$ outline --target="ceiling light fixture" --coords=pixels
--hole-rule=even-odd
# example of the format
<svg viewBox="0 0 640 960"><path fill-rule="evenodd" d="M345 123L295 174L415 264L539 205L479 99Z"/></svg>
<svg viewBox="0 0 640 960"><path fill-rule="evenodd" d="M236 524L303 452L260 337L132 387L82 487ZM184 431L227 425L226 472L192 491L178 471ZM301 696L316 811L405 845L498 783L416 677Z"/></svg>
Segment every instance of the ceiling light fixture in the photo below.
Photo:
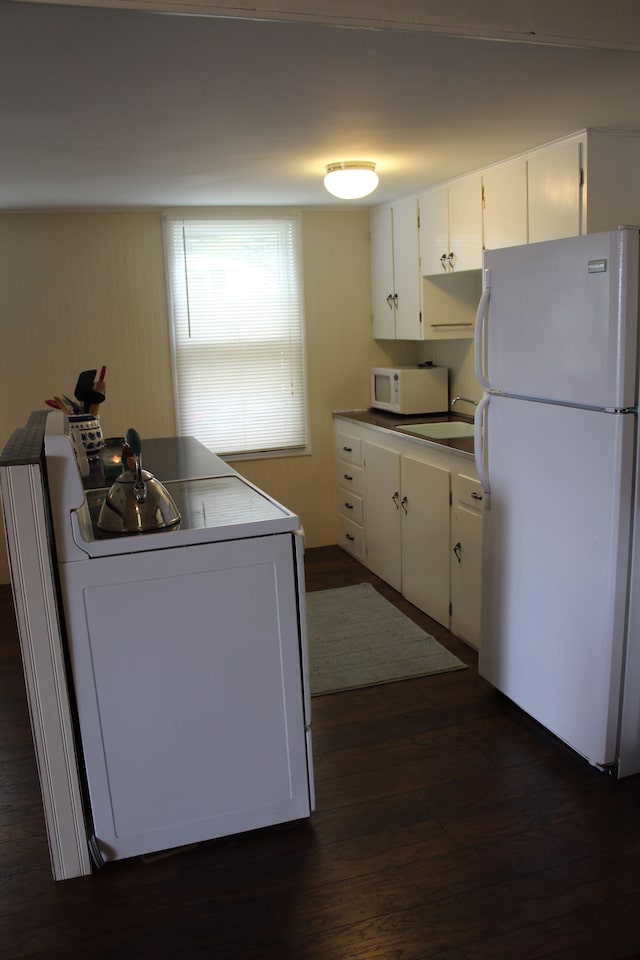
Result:
<svg viewBox="0 0 640 960"><path fill-rule="evenodd" d="M324 185L328 192L341 199L355 199L367 196L377 187L379 179L375 169L375 163L367 161L347 161L328 164L326 168L326 174L324 178Z"/></svg>

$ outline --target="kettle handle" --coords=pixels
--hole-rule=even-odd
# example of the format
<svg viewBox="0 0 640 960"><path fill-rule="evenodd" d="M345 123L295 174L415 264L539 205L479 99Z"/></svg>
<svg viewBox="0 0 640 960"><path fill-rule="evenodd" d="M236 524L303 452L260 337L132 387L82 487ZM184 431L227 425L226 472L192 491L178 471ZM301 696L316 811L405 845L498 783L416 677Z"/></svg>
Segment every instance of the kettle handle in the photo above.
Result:
<svg viewBox="0 0 640 960"><path fill-rule="evenodd" d="M140 456L142 445L140 435L134 428L129 428L126 433L126 441L135 456Z"/></svg>
<svg viewBox="0 0 640 960"><path fill-rule="evenodd" d="M136 464L136 474L134 482L133 490L136 501L140 503L145 501L147 493L146 485L142 477L141 440L139 433L133 428L129 428L126 433L126 441L132 451Z"/></svg>

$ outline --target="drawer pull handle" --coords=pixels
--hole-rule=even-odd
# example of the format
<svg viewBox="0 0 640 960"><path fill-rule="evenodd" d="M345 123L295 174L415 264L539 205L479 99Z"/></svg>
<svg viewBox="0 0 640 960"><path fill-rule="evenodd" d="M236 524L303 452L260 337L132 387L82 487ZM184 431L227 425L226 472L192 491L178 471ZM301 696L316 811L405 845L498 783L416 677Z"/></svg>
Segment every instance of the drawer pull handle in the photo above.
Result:
<svg viewBox="0 0 640 960"><path fill-rule="evenodd" d="M350 475L344 474L342 478L348 481L352 481L353 479L354 478Z"/></svg>
<svg viewBox="0 0 640 960"><path fill-rule="evenodd" d="M352 535L348 533L345 535L347 540L352 541L352 542L355 541L355 537Z"/></svg>
<svg viewBox="0 0 640 960"><path fill-rule="evenodd" d="M408 500L407 496L404 496L401 501L401 505L406 515L407 514L408 514L407 506L408 504Z"/></svg>
<svg viewBox="0 0 640 960"><path fill-rule="evenodd" d="M399 497L399 493L397 490L392 496L392 500L394 503L396 507L396 509L399 509L398 503Z"/></svg>
<svg viewBox="0 0 640 960"><path fill-rule="evenodd" d="M461 563L461 557L462 549L461 542L458 542L453 549L453 551L458 561L458 563Z"/></svg>
<svg viewBox="0 0 640 960"><path fill-rule="evenodd" d="M353 510L354 508L354 507L351 503L347 502L345 502L344 505L345 508L349 510Z"/></svg>
<svg viewBox="0 0 640 960"><path fill-rule="evenodd" d="M347 446L343 446L343 451L351 453L352 452L353 452L352 448Z"/></svg>
<svg viewBox="0 0 640 960"><path fill-rule="evenodd" d="M471 493L471 498L477 501L482 501L483 497L475 491Z"/></svg>

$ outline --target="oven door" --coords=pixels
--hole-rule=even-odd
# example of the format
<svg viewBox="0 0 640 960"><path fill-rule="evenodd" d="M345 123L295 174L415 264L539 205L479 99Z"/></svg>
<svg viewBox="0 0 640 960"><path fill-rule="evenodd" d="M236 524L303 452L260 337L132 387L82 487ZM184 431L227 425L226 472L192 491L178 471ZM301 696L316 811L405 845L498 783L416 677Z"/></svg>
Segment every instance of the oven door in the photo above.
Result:
<svg viewBox="0 0 640 960"><path fill-rule="evenodd" d="M146 853L308 816L311 808L301 666L301 646L293 535L283 534L60 564L60 570L82 746L97 845L104 861Z"/></svg>

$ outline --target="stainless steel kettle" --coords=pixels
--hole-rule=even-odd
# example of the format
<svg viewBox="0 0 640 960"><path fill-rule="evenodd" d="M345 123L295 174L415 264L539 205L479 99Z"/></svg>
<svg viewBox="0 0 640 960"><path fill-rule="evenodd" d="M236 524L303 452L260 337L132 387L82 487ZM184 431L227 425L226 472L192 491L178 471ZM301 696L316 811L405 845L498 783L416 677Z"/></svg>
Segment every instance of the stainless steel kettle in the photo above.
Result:
<svg viewBox="0 0 640 960"><path fill-rule="evenodd" d="M138 432L131 427L126 433L126 444L130 447L132 455L122 473L116 479L110 488L100 510L97 524L98 528L106 532L120 534L128 534L150 532L174 528L179 525L181 518L178 508L166 487L151 474L142 469L141 442Z"/></svg>

